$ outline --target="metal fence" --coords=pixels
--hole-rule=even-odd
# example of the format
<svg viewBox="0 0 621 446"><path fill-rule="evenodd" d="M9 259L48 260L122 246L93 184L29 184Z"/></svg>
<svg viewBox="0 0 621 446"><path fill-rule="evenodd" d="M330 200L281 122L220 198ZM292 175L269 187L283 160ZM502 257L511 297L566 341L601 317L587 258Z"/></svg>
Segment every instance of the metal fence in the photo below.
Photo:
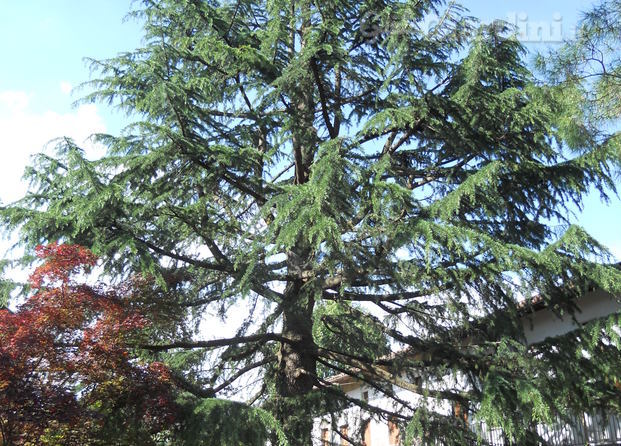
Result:
<svg viewBox="0 0 621 446"><path fill-rule="evenodd" d="M621 415L609 415L602 413L589 414L585 413L579 416L571 416L564 419L558 418L553 423L544 425L537 425L536 430L542 441L541 445L558 446L606 446L621 445ZM483 441L493 446L509 446L510 444L500 429L487 427L484 423L477 423L473 428Z"/></svg>

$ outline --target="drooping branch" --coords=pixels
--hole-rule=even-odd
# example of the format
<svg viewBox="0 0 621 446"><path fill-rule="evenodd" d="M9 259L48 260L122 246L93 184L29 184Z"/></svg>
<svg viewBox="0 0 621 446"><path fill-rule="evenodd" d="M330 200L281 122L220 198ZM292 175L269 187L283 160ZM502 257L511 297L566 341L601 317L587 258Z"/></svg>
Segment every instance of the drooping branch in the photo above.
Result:
<svg viewBox="0 0 621 446"><path fill-rule="evenodd" d="M445 390L436 390L411 381L387 370L383 367L372 363L359 361L348 356L325 349L318 348L318 356L338 362L349 364L359 369L361 373L367 375L370 380L379 380L391 383L401 388L422 396L430 397L441 400L449 400L458 401L467 404L473 397L467 392L456 392Z"/></svg>
<svg viewBox="0 0 621 446"><path fill-rule="evenodd" d="M384 416L390 418L400 419L405 421L411 419L408 415L371 405L363 400L350 396L346 393L335 388L334 384L321 378L317 378L317 386L332 395L339 399L347 401L372 413Z"/></svg>
<svg viewBox="0 0 621 446"><path fill-rule="evenodd" d="M136 241L148 248L152 251L156 253L172 259L178 260L204 269L223 272L232 272L229 266L223 265L219 263L210 262L193 258L164 249L154 243L144 239L133 233L132 231L128 230L126 226L117 221L112 227L113 230L121 231L130 236Z"/></svg>
<svg viewBox="0 0 621 446"><path fill-rule="evenodd" d="M261 360L247 365L236 371L233 375L228 378L223 382L213 389L216 394L230 385L235 381L250 371L268 364L275 361L276 357L275 355L271 355Z"/></svg>
<svg viewBox="0 0 621 446"><path fill-rule="evenodd" d="M317 361L329 369L337 372L341 374L341 376L347 376L374 389L378 392L390 398L397 403L410 410L414 410L414 406L409 402L401 398L392 390L390 385L374 379L370 379L368 375L361 374L359 370L355 368L344 368L326 360L326 359L319 357ZM326 379L318 377L316 378L323 383L334 385L335 378L333 376L331 382L330 378ZM369 405L368 402L361 400L364 404L360 407L375 409L375 406Z"/></svg>

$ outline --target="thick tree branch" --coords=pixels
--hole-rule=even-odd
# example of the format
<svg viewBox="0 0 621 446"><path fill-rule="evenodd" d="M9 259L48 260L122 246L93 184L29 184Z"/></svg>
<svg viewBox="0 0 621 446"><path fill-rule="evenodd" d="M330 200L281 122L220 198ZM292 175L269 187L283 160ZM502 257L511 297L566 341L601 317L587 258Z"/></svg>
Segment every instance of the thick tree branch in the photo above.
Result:
<svg viewBox="0 0 621 446"><path fill-rule="evenodd" d="M313 57L310 62L311 67L316 85L319 93L322 114L324 122L328 130L331 139L334 139L338 137L338 135L333 125L332 125L328 111L328 105L326 95L320 73L317 60Z"/></svg>
<svg viewBox="0 0 621 446"><path fill-rule="evenodd" d="M267 333L248 336L242 336L230 338L225 338L203 341L181 341L164 344L147 344L135 345L135 347L155 352L172 350L177 349L211 349L224 347L228 346L256 342L262 342L275 341L283 343L291 343L291 340L281 335L274 333Z"/></svg>

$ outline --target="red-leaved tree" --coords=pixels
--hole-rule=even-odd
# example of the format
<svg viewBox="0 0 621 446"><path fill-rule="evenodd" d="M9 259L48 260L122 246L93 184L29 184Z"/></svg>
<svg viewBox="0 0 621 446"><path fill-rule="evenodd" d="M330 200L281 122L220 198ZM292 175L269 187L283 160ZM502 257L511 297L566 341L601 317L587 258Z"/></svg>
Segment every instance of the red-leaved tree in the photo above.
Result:
<svg viewBox="0 0 621 446"><path fill-rule="evenodd" d="M168 369L162 363L141 361L132 356L128 346L135 345L150 322L133 302L133 296L144 288L144 283L137 279L118 287L85 284L81 279L96 264L97 258L87 249L76 245L51 244L37 248L37 255L44 261L30 277L31 295L13 312L6 309L0 310L0 431L1 445L47 444L70 445L111 444L111 438L102 438L103 432L115 432L120 437L118 443L150 444L154 434L174 426L175 407L172 396L172 384Z"/></svg>

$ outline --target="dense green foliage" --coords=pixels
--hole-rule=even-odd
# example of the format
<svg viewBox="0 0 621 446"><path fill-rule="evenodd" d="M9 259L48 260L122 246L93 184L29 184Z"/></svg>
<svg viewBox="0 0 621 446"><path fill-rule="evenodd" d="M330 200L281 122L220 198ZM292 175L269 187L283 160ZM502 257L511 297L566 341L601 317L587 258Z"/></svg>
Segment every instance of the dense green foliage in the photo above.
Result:
<svg viewBox="0 0 621 446"><path fill-rule="evenodd" d="M389 355L390 351L386 336L375 324L375 319L368 315L360 305L353 304L349 302L329 301L316 306L314 313L313 336L316 343L324 348L356 356L362 356L376 360ZM329 377L335 373L330 367L319 365L318 370L318 375L323 378ZM353 343L353 339L363 340L365 342Z"/></svg>
<svg viewBox="0 0 621 446"><path fill-rule="evenodd" d="M27 173L33 186L21 201L1 211L5 228L19 229L24 247L58 239L88 246L103 259L107 272L119 280L141 271L159 278L155 297L163 317L149 329L149 343L135 349L135 355L165 361L175 373L179 396L187 408L186 430L216 444L237 426L245 405L215 402L212 397L245 400L251 425L275 443L279 433L292 445L309 445L312 416L350 403L410 426L408 433L432 441L437 435L447 444L461 444L470 434L465 425L432 409L460 404L475 416L502 427L509 436L525 443L533 424L568 408L613 404L621 395L613 383L621 377L619 354L594 354L619 345L601 339L614 333L614 325L532 346L525 345L517 300L536 293L544 303L565 314L575 310L575 299L594 286L621 294L621 273L608 265L607 251L579 227L569 225L568 213L593 186L605 194L613 192L620 161L619 146L576 109L575 86L538 84L523 62L523 49L502 24L477 26L454 5L438 1L260 0L216 1L188 0L147 0L138 15L145 23L145 47L92 65L100 75L86 101L105 101L124 109L133 123L120 135L98 135L109 152L99 160L88 160L74 141L62 140L54 156L40 155ZM324 378L339 373L351 374L395 402L391 410L346 398ZM394 394L400 387L421 396L421 405L411 405ZM235 328L224 336L209 327L218 316ZM583 350L593 352L591 361L576 360ZM433 15L440 18L430 30L422 25ZM250 434L242 428L239 442Z"/></svg>

